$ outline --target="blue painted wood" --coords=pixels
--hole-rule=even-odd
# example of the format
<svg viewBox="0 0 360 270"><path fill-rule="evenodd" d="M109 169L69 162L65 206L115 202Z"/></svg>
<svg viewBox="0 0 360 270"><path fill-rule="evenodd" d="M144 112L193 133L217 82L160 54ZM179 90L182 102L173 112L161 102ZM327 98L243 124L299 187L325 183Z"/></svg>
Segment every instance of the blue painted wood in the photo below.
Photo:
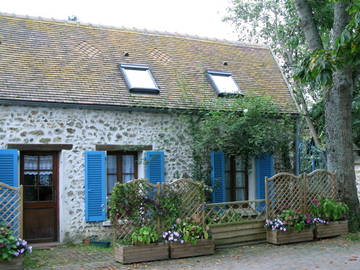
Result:
<svg viewBox="0 0 360 270"><path fill-rule="evenodd" d="M12 149L1 149L0 152L0 182L7 184L14 187L19 187L19 154L18 150Z"/></svg>
<svg viewBox="0 0 360 270"><path fill-rule="evenodd" d="M225 156L223 152L211 152L211 184L213 189L212 196L212 202L217 203L226 201L225 200Z"/></svg>
<svg viewBox="0 0 360 270"><path fill-rule="evenodd" d="M18 212L21 206L16 202L21 202L19 196L19 192L15 191L8 190L4 188L0 190L0 195L1 215L3 220L10 228L14 233L15 237L20 237L21 226L18 214ZM1 182L13 187L19 187L19 154L18 150L12 149L0 149L0 182ZM2 196L3 192L7 195Z"/></svg>
<svg viewBox="0 0 360 270"><path fill-rule="evenodd" d="M102 151L86 151L85 154L85 218L87 222L98 222L106 220L106 158L106 152Z"/></svg>
<svg viewBox="0 0 360 270"><path fill-rule="evenodd" d="M161 183L165 181L164 156L164 152L158 151L149 151L145 152L145 176L149 181L150 183L155 184L159 182Z"/></svg>
<svg viewBox="0 0 360 270"><path fill-rule="evenodd" d="M256 199L265 199L265 177L272 177L274 174L274 161L273 156L267 153L264 153L257 157L255 161L256 171Z"/></svg>

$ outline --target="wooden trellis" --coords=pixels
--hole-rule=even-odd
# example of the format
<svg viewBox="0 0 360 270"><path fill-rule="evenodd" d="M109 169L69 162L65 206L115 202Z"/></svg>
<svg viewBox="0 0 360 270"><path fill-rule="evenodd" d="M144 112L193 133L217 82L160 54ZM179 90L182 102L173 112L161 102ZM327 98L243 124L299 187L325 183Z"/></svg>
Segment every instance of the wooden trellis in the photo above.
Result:
<svg viewBox="0 0 360 270"><path fill-rule="evenodd" d="M220 224L224 224L237 223L246 221L263 220L265 219L265 200L263 199L261 200L237 201L230 202L216 203L206 204L204 214L205 222L211 225Z"/></svg>
<svg viewBox="0 0 360 270"><path fill-rule="evenodd" d="M164 224L159 215L152 215L158 202L159 197L165 195L162 193L175 192L180 204L180 213L178 218L190 217L195 215L200 218L200 222L203 222L202 210L205 203L205 196L203 186L203 184L187 179L181 179L168 183L164 183L150 184L147 180L139 179L128 182L124 185L131 186L132 194L128 194L129 198L124 198L124 200L130 200L134 202L134 204L129 211L123 211L122 215L118 216L116 220L113 220L113 228L114 240L118 240L129 241L132 233L138 228L145 225L155 227L159 231L160 231L170 224Z"/></svg>
<svg viewBox="0 0 360 270"><path fill-rule="evenodd" d="M8 185L4 183L0 183L0 220L6 223L14 233L18 237L23 237L23 186L17 187L13 187Z"/></svg>
<svg viewBox="0 0 360 270"><path fill-rule="evenodd" d="M285 209L291 209L299 212L303 214L308 213L312 201L316 199L325 198L338 199L337 187L335 174L325 170L317 170L309 174L302 174L298 176L287 173L279 173L270 178L265 178L266 214L268 218L274 217Z"/></svg>

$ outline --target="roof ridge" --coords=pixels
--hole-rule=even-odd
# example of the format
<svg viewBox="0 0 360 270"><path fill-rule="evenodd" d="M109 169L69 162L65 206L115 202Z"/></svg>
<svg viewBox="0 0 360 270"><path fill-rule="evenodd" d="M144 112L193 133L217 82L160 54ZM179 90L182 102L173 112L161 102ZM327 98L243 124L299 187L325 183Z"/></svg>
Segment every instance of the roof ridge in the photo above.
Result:
<svg viewBox="0 0 360 270"><path fill-rule="evenodd" d="M224 39L213 38L183 33L163 31L145 29L141 29L134 27L115 26L107 25L97 24L86 22L73 21L57 19L53 18L47 18L39 16L21 15L13 13L0 12L0 16L10 17L24 19L34 20L46 22L50 22L62 23L70 25L75 25L79 26L92 27L104 29L126 31L132 31L136 33L142 34L157 35L169 36L181 38L192 39L200 41L209 42L217 42L232 45L244 47L249 47L259 49L271 49L265 45L251 44L235 41Z"/></svg>

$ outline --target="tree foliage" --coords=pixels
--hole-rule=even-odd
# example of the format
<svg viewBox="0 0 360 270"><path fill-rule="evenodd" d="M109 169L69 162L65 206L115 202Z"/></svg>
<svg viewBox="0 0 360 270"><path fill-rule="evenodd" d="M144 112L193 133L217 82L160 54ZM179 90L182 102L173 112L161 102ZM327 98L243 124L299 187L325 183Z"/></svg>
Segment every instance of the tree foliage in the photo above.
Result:
<svg viewBox="0 0 360 270"><path fill-rule="evenodd" d="M249 96L233 99L229 102L227 98L218 100L211 108L204 110L196 125L196 132L194 132L194 147L197 156L208 157L210 151L222 151L229 155L240 156L245 160L265 152L270 153L278 153L283 149L289 147L293 134L292 122L290 117L281 112L277 106L269 97Z"/></svg>

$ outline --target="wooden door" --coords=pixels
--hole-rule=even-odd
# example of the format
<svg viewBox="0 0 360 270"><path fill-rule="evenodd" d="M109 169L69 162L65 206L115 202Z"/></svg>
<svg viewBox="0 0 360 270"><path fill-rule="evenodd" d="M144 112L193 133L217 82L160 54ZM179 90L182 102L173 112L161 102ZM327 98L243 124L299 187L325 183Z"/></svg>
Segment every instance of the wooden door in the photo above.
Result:
<svg viewBox="0 0 360 270"><path fill-rule="evenodd" d="M21 152L21 183L24 188L24 218L24 238L31 242L49 242L58 241L58 152Z"/></svg>

